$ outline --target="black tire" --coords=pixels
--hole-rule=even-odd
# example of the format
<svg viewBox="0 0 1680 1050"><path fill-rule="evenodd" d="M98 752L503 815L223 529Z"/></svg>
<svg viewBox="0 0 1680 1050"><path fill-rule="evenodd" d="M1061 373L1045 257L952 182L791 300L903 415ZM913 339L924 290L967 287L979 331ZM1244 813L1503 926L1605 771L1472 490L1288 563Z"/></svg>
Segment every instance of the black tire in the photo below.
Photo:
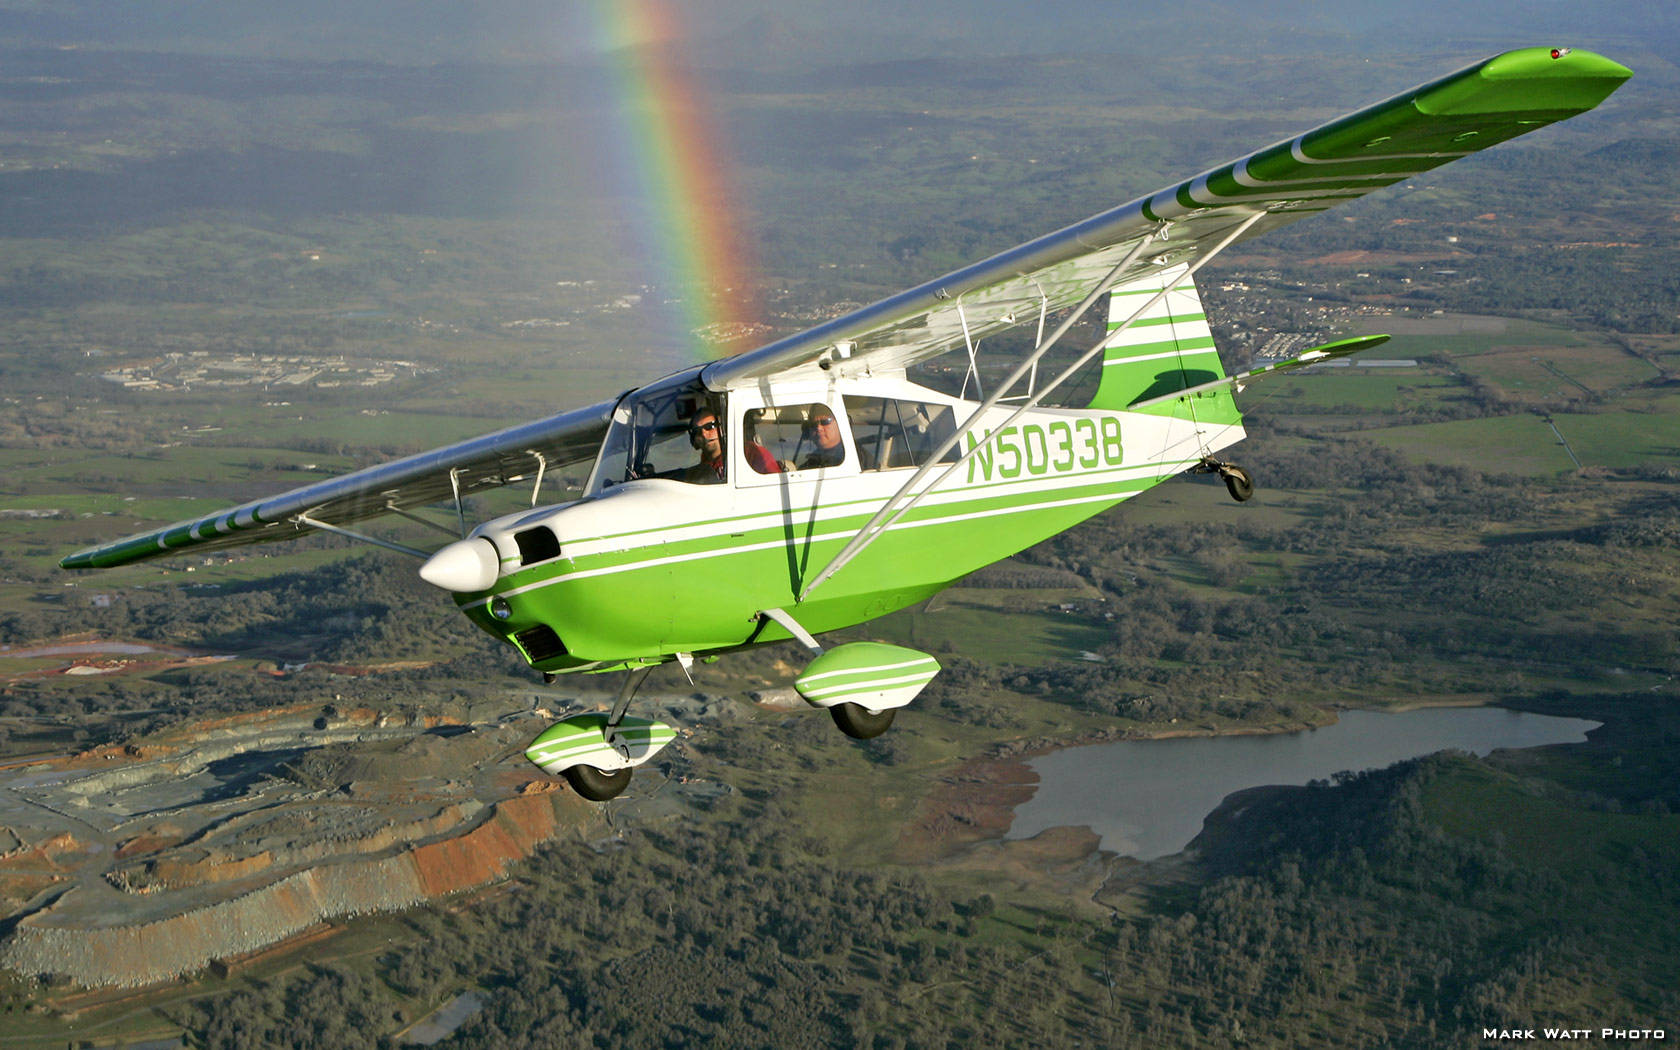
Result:
<svg viewBox="0 0 1680 1050"><path fill-rule="evenodd" d="M632 777L633 766L609 772L587 765L575 765L565 769L564 774L574 791L587 800L602 802L615 798L626 789Z"/></svg>
<svg viewBox="0 0 1680 1050"><path fill-rule="evenodd" d="M828 709L835 724L844 734L855 739L872 739L882 734L892 725L897 708L889 708L877 713L871 713L866 709L854 703L841 703L832 706Z"/></svg>
<svg viewBox="0 0 1680 1050"><path fill-rule="evenodd" d="M1230 467L1223 475L1226 486L1231 497L1238 502L1247 502L1254 494L1254 486L1252 480L1245 470L1235 467Z"/></svg>

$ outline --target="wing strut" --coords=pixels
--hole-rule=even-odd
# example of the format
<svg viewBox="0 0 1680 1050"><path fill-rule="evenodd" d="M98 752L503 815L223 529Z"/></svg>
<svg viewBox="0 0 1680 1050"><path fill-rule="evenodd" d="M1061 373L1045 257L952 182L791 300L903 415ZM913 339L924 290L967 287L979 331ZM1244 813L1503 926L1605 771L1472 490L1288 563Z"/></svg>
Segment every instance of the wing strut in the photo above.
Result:
<svg viewBox="0 0 1680 1050"><path fill-rule="evenodd" d="M352 531L313 518L306 514L298 514L289 519L296 524L303 525L361 542L367 543L417 558L423 561L427 560L433 555L415 548Z"/></svg>
<svg viewBox="0 0 1680 1050"><path fill-rule="evenodd" d="M1035 339L1035 345L1043 344L1044 329L1049 307L1049 298L1036 278L1030 278L1040 297L1040 310ZM1033 360L1028 378L1028 389L1027 394L1030 398L1036 389L1038 360Z"/></svg>
<svg viewBox="0 0 1680 1050"><path fill-rule="evenodd" d="M1036 368L1037 363L1095 302L1113 286L1150 243L1160 236L1165 223L1138 240L1126 255L1086 296L1047 338L1041 340L1035 349L969 417L965 424L943 442L848 543L844 549L802 590L797 600L801 602L817 587L855 556L885 528L884 522L893 511L894 505L930 472L988 410L1000 402L1025 373Z"/></svg>
<svg viewBox="0 0 1680 1050"><path fill-rule="evenodd" d="M396 514L404 518L449 536L453 539L458 538L453 531L440 524L403 509L395 504L395 500L388 500L385 508L387 512Z"/></svg>
<svg viewBox="0 0 1680 1050"><path fill-rule="evenodd" d="M900 506L897 502L940 463L943 456L973 430L987 411L999 403L1007 392L1120 277L1146 246L1164 231L1164 223L1144 237L1030 356L1017 367L997 390L971 414L965 424L948 437L819 574L801 592L797 601L802 601L890 527L899 518L1021 416L1036 405L1105 348L1114 335L1132 325L1170 293L1170 286L1153 296L1120 325L1107 333L1088 351L1023 403L1001 424L983 436L933 482ZM1185 277L1191 277L1268 213L1263 209L1250 215L1210 249L1199 256L1186 272Z"/></svg>
<svg viewBox="0 0 1680 1050"><path fill-rule="evenodd" d="M983 399L984 395L978 370L976 354L976 348L960 298L956 301L956 310L962 328L969 361L969 372L965 377L963 386L959 397L965 397L969 377L973 378L976 388L976 396Z"/></svg>

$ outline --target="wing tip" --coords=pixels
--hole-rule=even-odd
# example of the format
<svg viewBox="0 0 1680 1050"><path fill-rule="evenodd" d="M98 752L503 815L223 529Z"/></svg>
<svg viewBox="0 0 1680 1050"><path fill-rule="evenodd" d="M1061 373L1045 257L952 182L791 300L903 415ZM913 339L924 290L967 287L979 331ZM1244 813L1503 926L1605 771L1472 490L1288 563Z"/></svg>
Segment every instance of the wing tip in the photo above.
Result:
<svg viewBox="0 0 1680 1050"><path fill-rule="evenodd" d="M1594 109L1634 74L1629 68L1594 52L1563 47L1541 47L1517 48L1497 55L1425 88L1414 99L1420 112L1448 116L1490 115L1516 113L1549 114L1548 121Z"/></svg>
<svg viewBox="0 0 1680 1050"><path fill-rule="evenodd" d="M1631 69L1601 54L1565 46L1537 46L1508 51L1490 58L1481 67L1481 76L1491 79L1505 78L1524 79L1536 77L1556 77L1623 81L1634 76Z"/></svg>
<svg viewBox="0 0 1680 1050"><path fill-rule="evenodd" d="M61 558L58 564L61 569L70 570L90 569L99 567L94 559L100 548L89 548L72 553Z"/></svg>

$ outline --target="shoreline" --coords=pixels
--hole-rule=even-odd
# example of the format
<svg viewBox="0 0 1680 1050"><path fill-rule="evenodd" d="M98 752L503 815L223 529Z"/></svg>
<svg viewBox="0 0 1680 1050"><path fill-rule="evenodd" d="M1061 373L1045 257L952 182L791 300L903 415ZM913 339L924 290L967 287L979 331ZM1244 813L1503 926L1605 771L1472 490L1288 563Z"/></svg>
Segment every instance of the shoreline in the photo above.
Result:
<svg viewBox="0 0 1680 1050"><path fill-rule="evenodd" d="M1356 710L1383 713L1401 713L1432 708L1505 707L1498 699L1456 697L1437 700L1409 700L1385 704L1342 703L1316 708L1330 716L1325 722L1298 722L1251 726L1211 727L1206 723L1180 728L1149 729L1110 727L1087 731L1069 738L1040 737L1022 741L1007 741L994 745L982 758L1033 758L1069 748L1124 741L1138 741L1225 736L1272 735L1323 728L1339 723L1339 712Z"/></svg>
<svg viewBox="0 0 1680 1050"><path fill-rule="evenodd" d="M1039 737L993 744L980 754L929 775L935 781L901 831L893 856L904 863L946 863L982 844L1031 844L1054 827L1028 839L1007 840L1016 809L1034 795L1040 779L1029 763L1033 759L1067 749L1118 742L1235 736L1277 735L1323 728L1340 722L1340 712L1354 710L1399 714L1429 708L1505 707L1497 700L1458 697L1387 704L1339 704L1315 709L1328 716L1327 721L1279 723L1262 726L1209 727L1205 724L1153 729L1113 726L1089 730L1066 737ZM1091 854L1106 854L1110 861L1129 861L1142 866L1155 864L1108 851L1093 840ZM1185 856L1183 851L1157 860L1168 861ZM1085 824L1071 827L1089 830Z"/></svg>

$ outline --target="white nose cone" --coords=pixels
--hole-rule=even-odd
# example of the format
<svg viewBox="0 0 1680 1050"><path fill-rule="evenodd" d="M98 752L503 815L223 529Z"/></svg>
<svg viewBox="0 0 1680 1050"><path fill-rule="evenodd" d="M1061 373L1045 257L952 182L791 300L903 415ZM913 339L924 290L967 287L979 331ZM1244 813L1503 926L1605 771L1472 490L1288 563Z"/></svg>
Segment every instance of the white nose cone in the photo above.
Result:
<svg viewBox="0 0 1680 1050"><path fill-rule="evenodd" d="M498 578L499 566L499 555L493 544L482 536L450 543L433 554L420 568L419 573L422 580L447 591L456 592L473 592L485 590L492 586Z"/></svg>

